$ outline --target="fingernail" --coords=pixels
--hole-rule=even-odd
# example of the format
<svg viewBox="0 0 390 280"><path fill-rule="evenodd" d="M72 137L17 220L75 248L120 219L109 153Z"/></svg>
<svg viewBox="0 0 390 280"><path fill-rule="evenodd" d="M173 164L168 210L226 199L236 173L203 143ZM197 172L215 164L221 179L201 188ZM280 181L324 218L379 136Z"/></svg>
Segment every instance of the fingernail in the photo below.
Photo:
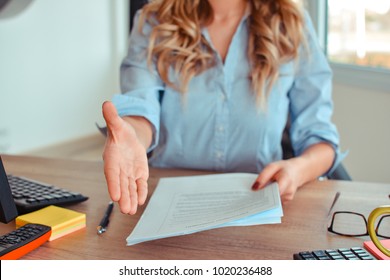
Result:
<svg viewBox="0 0 390 280"><path fill-rule="evenodd" d="M258 190L259 188L259 182L256 181L252 186L252 190Z"/></svg>

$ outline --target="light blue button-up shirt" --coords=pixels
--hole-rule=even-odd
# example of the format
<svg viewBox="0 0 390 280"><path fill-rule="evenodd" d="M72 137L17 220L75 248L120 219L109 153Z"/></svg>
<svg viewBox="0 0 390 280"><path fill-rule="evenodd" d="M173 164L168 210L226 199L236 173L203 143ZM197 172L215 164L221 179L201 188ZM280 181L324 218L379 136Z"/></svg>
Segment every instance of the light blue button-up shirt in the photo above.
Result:
<svg viewBox="0 0 390 280"><path fill-rule="evenodd" d="M328 62L318 44L313 27L308 15L305 16L307 45L306 52L302 51L297 61L291 61L280 66L280 77L273 86L268 99L265 110L259 109L256 103L249 76L251 69L247 53L248 31L246 23L247 17L243 18L234 35L224 63L215 49L216 66L191 79L186 97L164 84L155 70L147 66L146 53L151 26L147 23L143 26L143 33L138 30L138 15L135 19L135 23L129 41L129 51L121 66L121 84L122 94L113 96L113 102L121 116L142 116L149 120L154 129L153 142L149 150L153 152L149 160L150 166L161 167L199 169L229 172L259 172L269 163L282 159L281 139L289 113L291 118L290 136L295 154L299 155L311 145L321 142L328 142L335 148L336 154L335 167L340 160L339 151L339 136L335 126L331 121L333 107L331 95L332 75ZM213 46L205 27L202 32L207 41Z"/></svg>

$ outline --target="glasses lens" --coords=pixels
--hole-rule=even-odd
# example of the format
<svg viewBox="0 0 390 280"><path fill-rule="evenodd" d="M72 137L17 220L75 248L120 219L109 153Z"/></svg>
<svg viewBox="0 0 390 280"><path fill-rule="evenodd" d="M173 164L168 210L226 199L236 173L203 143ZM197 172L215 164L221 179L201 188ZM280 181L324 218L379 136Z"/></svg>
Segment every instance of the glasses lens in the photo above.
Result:
<svg viewBox="0 0 390 280"><path fill-rule="evenodd" d="M367 233L367 228L366 223L364 217L360 215L357 213L353 213L337 212L339 213L335 213L333 223L333 231L340 234L349 235L363 235Z"/></svg>
<svg viewBox="0 0 390 280"><path fill-rule="evenodd" d="M379 219L380 222L378 226L378 230L377 234L382 237L386 238L390 238L390 215L384 215L386 216L382 216L380 220Z"/></svg>

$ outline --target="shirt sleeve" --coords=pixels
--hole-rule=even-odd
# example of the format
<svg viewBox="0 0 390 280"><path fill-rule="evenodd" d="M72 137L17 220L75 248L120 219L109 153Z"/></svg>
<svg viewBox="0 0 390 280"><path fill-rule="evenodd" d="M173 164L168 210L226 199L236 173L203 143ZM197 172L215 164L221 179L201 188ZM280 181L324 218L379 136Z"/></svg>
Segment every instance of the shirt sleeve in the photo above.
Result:
<svg viewBox="0 0 390 280"><path fill-rule="evenodd" d="M160 126L160 92L164 90L164 86L154 66L147 63L147 50L149 42L149 36L152 29L151 25L147 22L145 22L141 31L139 29L139 23L140 11L138 11L135 17L133 27L129 39L129 45L127 55L122 62L120 69L120 76L121 94L115 94L112 100L120 116L141 116L145 118L152 124L153 136L152 143L148 150L148 152L154 149L158 142L158 138Z"/></svg>
<svg viewBox="0 0 390 280"><path fill-rule="evenodd" d="M295 155L300 155L310 146L321 142L325 142L331 144L335 151L336 156L332 166L325 175L331 174L345 156L340 152L339 145L339 135L335 125L331 121L333 112L332 89L332 72L325 56L318 42L312 23L308 14L305 14L306 27L305 34L306 41L303 45L300 52L294 83L289 93L290 103L290 115L291 119L290 136Z"/></svg>

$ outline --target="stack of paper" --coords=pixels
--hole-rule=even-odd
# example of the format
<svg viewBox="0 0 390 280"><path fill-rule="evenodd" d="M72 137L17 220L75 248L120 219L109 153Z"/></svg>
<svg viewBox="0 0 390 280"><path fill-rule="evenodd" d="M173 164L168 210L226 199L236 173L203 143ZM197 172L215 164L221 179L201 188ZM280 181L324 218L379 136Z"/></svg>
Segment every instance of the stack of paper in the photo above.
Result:
<svg viewBox="0 0 390 280"><path fill-rule="evenodd" d="M15 221L16 221L16 227L18 228L26 224L31 223L41 224L49 226L52 228L52 233L49 239L51 241L73 232L83 228L86 226L86 215L82 213L56 206L48 206L48 207L23 215L17 217Z"/></svg>
<svg viewBox="0 0 390 280"><path fill-rule="evenodd" d="M283 214L278 187L276 183L271 184L262 190L252 191L251 187L258 175L245 173L226 174L165 178L160 180L144 212L133 231L127 239L127 245L173 236L182 235L215 228L231 226L242 226L266 224L281 223L281 218Z"/></svg>

